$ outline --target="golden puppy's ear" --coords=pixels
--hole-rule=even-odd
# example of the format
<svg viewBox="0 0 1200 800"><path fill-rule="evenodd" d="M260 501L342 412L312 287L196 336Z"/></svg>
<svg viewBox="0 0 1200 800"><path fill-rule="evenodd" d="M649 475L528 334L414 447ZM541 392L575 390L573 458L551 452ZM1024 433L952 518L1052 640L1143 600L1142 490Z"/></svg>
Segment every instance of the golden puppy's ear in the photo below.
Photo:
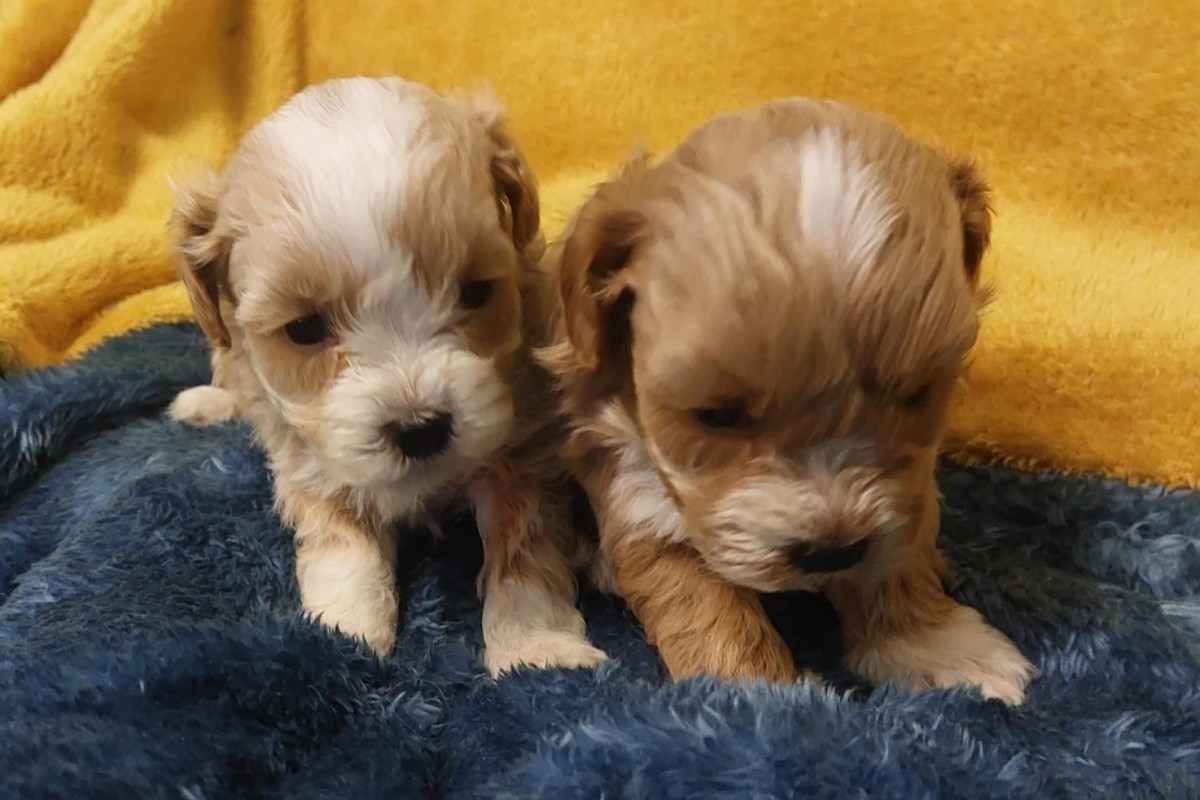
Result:
<svg viewBox="0 0 1200 800"><path fill-rule="evenodd" d="M992 222L992 211L989 204L990 189L986 181L973 163L966 159L956 159L951 162L950 173L951 187L959 206L963 229L963 253L964 267L972 287L978 287L981 262L990 242Z"/></svg>
<svg viewBox="0 0 1200 800"><path fill-rule="evenodd" d="M643 214L625 201L631 180L640 173L645 162L640 158L628 165L621 177L601 186L585 204L574 221L563 245L559 276L566 331L579 366L599 379L598 394L615 392L627 370L631 346L628 316L635 296L625 270L645 235L647 222Z"/></svg>
<svg viewBox="0 0 1200 800"><path fill-rule="evenodd" d="M510 234L517 249L523 252L538 236L540 224L540 203L536 179L524 155L510 134L507 115L498 99L491 92L481 91L469 99L468 107L483 126L495 149L491 158L491 170L502 222Z"/></svg>
<svg viewBox="0 0 1200 800"><path fill-rule="evenodd" d="M177 272L187 292L197 321L212 347L228 347L231 342L229 334L220 312L220 289L226 279L229 241L217 233L218 181L215 175L209 174L184 186L172 185L175 201L171 222L177 256Z"/></svg>

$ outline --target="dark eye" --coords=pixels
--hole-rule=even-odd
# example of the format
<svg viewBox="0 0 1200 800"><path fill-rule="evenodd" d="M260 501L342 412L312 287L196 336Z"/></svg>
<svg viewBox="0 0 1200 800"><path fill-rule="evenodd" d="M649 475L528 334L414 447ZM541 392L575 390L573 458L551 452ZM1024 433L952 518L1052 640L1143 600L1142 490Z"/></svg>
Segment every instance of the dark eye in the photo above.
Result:
<svg viewBox="0 0 1200 800"><path fill-rule="evenodd" d="M322 343L329 337L330 333L327 322L322 316L314 314L293 321L284 326L284 331L289 340L298 345L310 346Z"/></svg>
<svg viewBox="0 0 1200 800"><path fill-rule="evenodd" d="M713 429L728 429L742 426L749 420L744 407L737 405L729 405L714 408L698 409L693 412L696 419L704 426Z"/></svg>
<svg viewBox="0 0 1200 800"><path fill-rule="evenodd" d="M905 410L911 413L915 413L923 410L928 400L931 390L931 384L927 384L919 390L901 399L901 404Z"/></svg>
<svg viewBox="0 0 1200 800"><path fill-rule="evenodd" d="M492 282L484 280L476 280L463 283L460 290L459 304L463 309L474 310L483 307L491 297L492 291Z"/></svg>

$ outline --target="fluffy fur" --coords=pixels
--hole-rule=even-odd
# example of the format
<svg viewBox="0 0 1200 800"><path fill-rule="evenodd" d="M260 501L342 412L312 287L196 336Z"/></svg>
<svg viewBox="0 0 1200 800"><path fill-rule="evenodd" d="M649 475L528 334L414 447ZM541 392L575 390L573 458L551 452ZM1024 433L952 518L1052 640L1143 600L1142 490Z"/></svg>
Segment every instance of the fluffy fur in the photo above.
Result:
<svg viewBox="0 0 1200 800"><path fill-rule="evenodd" d="M971 166L918 144L882 119L840 105L796 99L717 117L657 164L640 158L589 198L549 257L561 274L563 313L559 342L543 354L564 388L573 434L567 452L598 513L601 545L618 585L676 677L706 672L733 677L791 678L796 672L783 642L767 622L754 591L823 590L840 613L850 666L869 678L915 688L969 684L1009 703L1020 703L1034 668L1008 640L944 593L937 541L939 514L934 468L949 400L976 337L982 296L977 276L990 231L986 187Z"/></svg>
<svg viewBox="0 0 1200 800"><path fill-rule="evenodd" d="M67 367L9 376L0 387L0 515L0 797L277 798L708 798L882 797L1010 800L1014 797L1183 798L1200 796L1200 651L1200 495L1084 478L944 466L939 475L946 506L941 542L958 573L950 589L1015 639L1043 671L1018 710L983 700L971 690L935 690L917 695L849 687L832 663L838 652L831 611L819 599L799 594L769 595L767 606L801 664L819 666L837 690L810 684L759 686L700 680L673 684L622 603L584 591L582 606L590 634L613 658L598 670L519 671L495 683L481 665L481 609L473 584L482 560L471 519L443 517L444 544L402 577L405 624L393 654L380 662L347 638L303 620L296 591L292 539L270 507L271 475L245 424L199 428L170 421L161 412L180 389L208 380L204 338L190 325L156 327L106 343Z"/></svg>
<svg viewBox="0 0 1200 800"><path fill-rule="evenodd" d="M546 340L548 282L534 265L542 249L536 184L494 99L447 100L414 83L366 78L332 81L301 92L247 135L221 175L179 189L175 218L180 275L212 348L213 384L183 391L170 409L175 418L201 424L240 417L249 420L270 457L278 509L297 537L297 578L305 609L325 624L362 638L381 656L392 648L397 628L396 531L458 496L472 498L490 557L480 577L489 668L497 675L520 663L575 666L597 664L604 655L588 644L574 601L574 549L566 479L555 453L557 430L547 377L529 358L530 348Z"/></svg>

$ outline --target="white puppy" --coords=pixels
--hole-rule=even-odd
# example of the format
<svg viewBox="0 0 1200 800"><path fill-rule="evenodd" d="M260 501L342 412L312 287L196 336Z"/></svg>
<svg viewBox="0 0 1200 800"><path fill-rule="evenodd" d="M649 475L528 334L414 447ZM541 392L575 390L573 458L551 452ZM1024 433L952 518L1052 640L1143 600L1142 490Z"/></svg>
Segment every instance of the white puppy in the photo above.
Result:
<svg viewBox="0 0 1200 800"><path fill-rule="evenodd" d="M329 626L362 638L380 655L391 650L396 636L398 601L395 585L396 524L423 515L456 495L470 495L486 548L481 580L487 667L495 676L521 663L544 666L596 665L605 655L588 643L574 600L574 568L586 549L573 534L550 380L530 359L531 349L548 342L550 279L535 266L542 247L536 184L524 159L508 135L503 110L491 97L455 102L404 80L335 80L303 91L249 133L222 173L179 190L174 218L180 274L212 350L213 382L181 393L170 410L173 417L201 424L236 418L249 419L270 457L278 509L297 537L297 575L304 609Z"/></svg>

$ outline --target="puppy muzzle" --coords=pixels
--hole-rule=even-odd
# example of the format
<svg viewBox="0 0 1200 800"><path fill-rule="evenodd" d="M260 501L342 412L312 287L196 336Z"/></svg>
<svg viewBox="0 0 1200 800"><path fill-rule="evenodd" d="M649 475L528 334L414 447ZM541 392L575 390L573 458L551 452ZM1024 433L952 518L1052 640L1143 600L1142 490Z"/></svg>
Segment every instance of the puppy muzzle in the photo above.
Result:
<svg viewBox="0 0 1200 800"><path fill-rule="evenodd" d="M898 488L882 469L867 465L859 458L848 458L844 452L810 459L802 471L780 467L740 481L715 503L705 522L703 535L696 538L708 565L728 580L763 591L818 588L829 577L855 570L869 569L886 556L895 532L904 527L898 501Z"/></svg>

